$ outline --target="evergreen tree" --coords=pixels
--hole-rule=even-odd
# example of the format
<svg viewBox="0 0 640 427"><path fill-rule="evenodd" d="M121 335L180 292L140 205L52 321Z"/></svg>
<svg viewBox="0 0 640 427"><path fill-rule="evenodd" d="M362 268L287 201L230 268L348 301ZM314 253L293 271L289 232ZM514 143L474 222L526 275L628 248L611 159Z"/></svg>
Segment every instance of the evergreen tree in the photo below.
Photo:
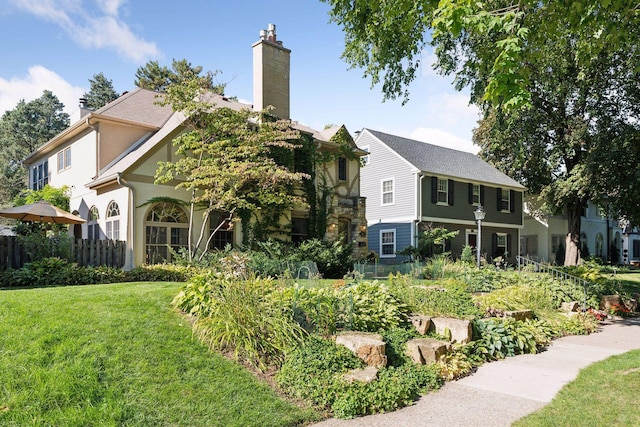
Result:
<svg viewBox="0 0 640 427"><path fill-rule="evenodd" d="M88 107L97 110L110 102L118 98L118 94L113 87L112 81L106 78L102 72L101 73L95 74L92 79L89 79L90 84L90 88L89 92L84 93L83 97L87 99Z"/></svg>

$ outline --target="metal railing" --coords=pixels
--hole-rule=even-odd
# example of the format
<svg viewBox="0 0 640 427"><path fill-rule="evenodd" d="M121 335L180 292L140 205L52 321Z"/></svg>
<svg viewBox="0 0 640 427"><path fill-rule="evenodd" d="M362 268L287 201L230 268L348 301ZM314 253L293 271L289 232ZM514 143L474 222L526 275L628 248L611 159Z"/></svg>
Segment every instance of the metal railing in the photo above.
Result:
<svg viewBox="0 0 640 427"><path fill-rule="evenodd" d="M583 289L582 311L586 311L587 307L587 288L590 284L590 282L582 278L577 277L543 263L538 262L522 256L516 256L518 264L518 271L521 271L522 267L532 266L536 269L534 271L551 275L556 280L568 282L575 286L581 286Z"/></svg>

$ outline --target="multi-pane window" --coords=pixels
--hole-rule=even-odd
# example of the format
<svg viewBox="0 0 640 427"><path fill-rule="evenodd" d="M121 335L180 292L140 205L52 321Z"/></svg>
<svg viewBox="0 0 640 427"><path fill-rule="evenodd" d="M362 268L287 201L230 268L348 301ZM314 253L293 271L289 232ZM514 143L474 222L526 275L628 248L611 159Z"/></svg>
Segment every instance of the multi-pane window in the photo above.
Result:
<svg viewBox="0 0 640 427"><path fill-rule="evenodd" d="M309 239L309 218L299 217L293 217L292 220L291 240L294 245L298 245L303 242Z"/></svg>
<svg viewBox="0 0 640 427"><path fill-rule="evenodd" d="M394 182L392 178L388 180L382 180L382 205L389 205L394 203Z"/></svg>
<svg viewBox="0 0 640 427"><path fill-rule="evenodd" d="M62 171L71 167L71 151L70 147L58 152L57 155L57 162L58 166L57 168L58 172Z"/></svg>
<svg viewBox="0 0 640 427"><path fill-rule="evenodd" d="M31 170L31 179L30 186L32 190L39 190L43 188L48 182L48 160L45 161L33 166Z"/></svg>
<svg viewBox="0 0 640 427"><path fill-rule="evenodd" d="M395 257L396 248L395 235L395 230L380 230L380 258L389 257Z"/></svg>
<svg viewBox="0 0 640 427"><path fill-rule="evenodd" d="M172 251L176 253L179 249L188 246L188 217L179 205L167 202L155 204L147 215L145 226L145 247L146 263L151 264L171 261L172 257Z"/></svg>
<svg viewBox="0 0 640 427"><path fill-rule="evenodd" d="M88 234L87 237L90 240L100 240L100 227L98 223L99 217L99 212L96 206L92 206L89 210L89 215L87 225Z"/></svg>
<svg viewBox="0 0 640 427"><path fill-rule="evenodd" d="M438 178L437 183L437 202L439 203L448 204L448 180L446 179L442 179Z"/></svg>
<svg viewBox="0 0 640 427"><path fill-rule="evenodd" d="M339 157L338 160L338 180L342 181L346 181L347 179L347 159L344 157Z"/></svg>
<svg viewBox="0 0 640 427"><path fill-rule="evenodd" d="M473 184L472 187L472 204L475 205L480 205L481 203L480 189L480 185L478 184Z"/></svg>
<svg viewBox="0 0 640 427"><path fill-rule="evenodd" d="M107 208L107 221L105 225L105 230L107 239L114 240L119 240L119 233L120 229L119 220L120 213L118 204L114 201L111 201Z"/></svg>
<svg viewBox="0 0 640 427"><path fill-rule="evenodd" d="M210 240L209 249L217 249L224 250L229 245L233 245L233 223L229 219L229 214L217 211L213 211L209 217L209 226L210 232L216 231Z"/></svg>
<svg viewBox="0 0 640 427"><path fill-rule="evenodd" d="M496 239L496 245L495 256L497 257L505 255L506 254L508 250L507 245L507 234L502 233L498 233Z"/></svg>
<svg viewBox="0 0 640 427"><path fill-rule="evenodd" d="M508 212L510 211L510 191L507 189L501 189L501 196L500 207L501 211Z"/></svg>
<svg viewBox="0 0 640 427"><path fill-rule="evenodd" d="M558 253L561 249L561 247L564 247L565 236L563 235L552 235L551 244L551 250L552 254L554 254Z"/></svg>

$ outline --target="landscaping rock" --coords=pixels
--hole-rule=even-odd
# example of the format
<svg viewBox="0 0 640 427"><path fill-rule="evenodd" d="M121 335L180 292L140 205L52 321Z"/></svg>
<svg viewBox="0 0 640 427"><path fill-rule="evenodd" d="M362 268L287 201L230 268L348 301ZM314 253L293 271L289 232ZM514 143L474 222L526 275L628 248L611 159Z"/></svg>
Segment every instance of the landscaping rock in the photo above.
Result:
<svg viewBox="0 0 640 427"><path fill-rule="evenodd" d="M574 301L570 302L563 302L561 306L561 310L568 312L576 312L578 311L580 306L578 302L577 301Z"/></svg>
<svg viewBox="0 0 640 427"><path fill-rule="evenodd" d="M611 306L616 305L623 305L622 299L620 295L602 295L601 297L600 308L604 310L611 308Z"/></svg>
<svg viewBox="0 0 640 427"><path fill-rule="evenodd" d="M385 352L386 345L382 338L382 336L378 334L354 331L340 333L336 337L336 343L344 346L353 352L369 366L374 366L378 368L386 367L387 359Z"/></svg>
<svg viewBox="0 0 640 427"><path fill-rule="evenodd" d="M533 311L531 310L517 310L515 311L505 311L504 313L504 317L509 317L514 318L514 319L519 321L523 321L527 319L533 319Z"/></svg>
<svg viewBox="0 0 640 427"><path fill-rule="evenodd" d="M428 332L431 324L431 317L425 315L414 313L409 316L409 320L419 334L424 335Z"/></svg>
<svg viewBox="0 0 640 427"><path fill-rule="evenodd" d="M638 301L635 299L631 299L624 302L627 308L632 312L637 312L638 310Z"/></svg>
<svg viewBox="0 0 640 427"><path fill-rule="evenodd" d="M362 369L354 369L344 374L344 379L350 383L356 381L364 383L368 383L376 379L379 369L373 366L368 366Z"/></svg>
<svg viewBox="0 0 640 427"><path fill-rule="evenodd" d="M473 332L471 321L451 318L431 318L430 330L434 330L438 334L446 336L446 330L449 330L451 334L451 340L461 344L469 343L472 340Z"/></svg>
<svg viewBox="0 0 640 427"><path fill-rule="evenodd" d="M416 364L423 364L434 363L444 356L449 352L451 345L447 342L431 338L417 338L408 341L406 345L407 353Z"/></svg>

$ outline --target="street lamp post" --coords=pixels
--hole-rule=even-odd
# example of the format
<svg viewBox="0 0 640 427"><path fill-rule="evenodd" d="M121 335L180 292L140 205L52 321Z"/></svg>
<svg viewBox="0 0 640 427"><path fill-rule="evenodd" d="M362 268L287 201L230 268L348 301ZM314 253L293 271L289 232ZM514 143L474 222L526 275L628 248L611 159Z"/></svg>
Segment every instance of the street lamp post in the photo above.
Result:
<svg viewBox="0 0 640 427"><path fill-rule="evenodd" d="M478 225L477 240L476 244L477 258L477 267L480 268L481 248L481 225L482 221L485 217L485 211L481 205L478 205L474 211L474 215Z"/></svg>

